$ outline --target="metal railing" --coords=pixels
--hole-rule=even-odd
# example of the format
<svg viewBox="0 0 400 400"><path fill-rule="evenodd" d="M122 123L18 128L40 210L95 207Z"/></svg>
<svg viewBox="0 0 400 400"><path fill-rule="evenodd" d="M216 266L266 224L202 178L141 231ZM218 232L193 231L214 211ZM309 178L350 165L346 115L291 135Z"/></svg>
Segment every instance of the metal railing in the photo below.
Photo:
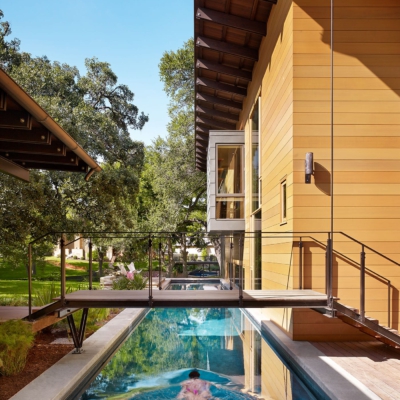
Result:
<svg viewBox="0 0 400 400"><path fill-rule="evenodd" d="M161 241L171 239L176 242L180 240L184 244L188 239L199 238L204 238L209 241L218 240L221 246L229 238L229 251L220 250L228 257L222 257L221 265L226 263L227 269L220 267L228 281L230 290L238 290L238 301L241 306L243 299L243 292L245 288L245 278L243 262L243 258L245 241L256 238L267 239L284 239L291 243L292 252L297 240L299 252L298 257L299 289L306 289L304 283L304 270L305 242L314 242L325 251L325 292L328 296L327 305L334 316L333 292L340 288L334 288L333 279L333 256L343 259L347 264L360 270L359 288L360 292L359 308L361 317L365 320L366 308L366 275L372 276L387 285L388 326L391 322L391 293L392 285L391 280L366 266L366 250L382 258L387 262L397 267L399 263L365 244L342 232L334 232L335 235L339 235L360 247L360 258L359 262L336 250L331 248L332 238L330 232L323 231L305 232L228 232L224 234L212 235L205 232L188 233L182 232L79 232L79 238L67 242L66 235L76 235L76 232L50 232L31 242L28 249L29 266L28 270L29 306L29 316L32 316L32 261L33 247L37 242L50 235L60 238L61 258L61 273L60 284L61 288L60 305L65 304L66 294L66 263L65 248L70 244L82 238L88 239L89 255L89 290L93 290L93 240L102 238L113 239L128 239L147 240L147 245L149 269L148 299L150 308L153 303L153 256L157 253L153 248L153 241L158 240L158 286L161 290L162 268ZM326 243L319 239L318 235L326 236ZM235 242L238 247L238 251L234 259Z"/></svg>

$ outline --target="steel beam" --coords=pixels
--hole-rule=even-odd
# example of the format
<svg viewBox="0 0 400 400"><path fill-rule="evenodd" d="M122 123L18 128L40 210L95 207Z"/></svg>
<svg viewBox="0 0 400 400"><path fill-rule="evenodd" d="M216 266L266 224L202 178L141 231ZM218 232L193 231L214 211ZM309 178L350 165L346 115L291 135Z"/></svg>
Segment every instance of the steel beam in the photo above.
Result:
<svg viewBox="0 0 400 400"><path fill-rule="evenodd" d="M30 181L30 171L25 168L7 159L0 156L0 171L7 174L15 177L21 180L28 182Z"/></svg>

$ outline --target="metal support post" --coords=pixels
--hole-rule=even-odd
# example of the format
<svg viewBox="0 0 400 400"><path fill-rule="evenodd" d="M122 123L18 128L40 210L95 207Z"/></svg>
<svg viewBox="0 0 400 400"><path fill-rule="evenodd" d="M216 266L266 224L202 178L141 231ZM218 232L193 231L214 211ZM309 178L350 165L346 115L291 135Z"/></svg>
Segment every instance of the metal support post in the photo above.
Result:
<svg viewBox="0 0 400 400"><path fill-rule="evenodd" d="M32 307L32 244L29 244L28 249L28 290L29 296L28 300L29 312L29 321L31 321Z"/></svg>
<svg viewBox="0 0 400 400"><path fill-rule="evenodd" d="M153 303L152 288L152 242L151 235L149 235L148 243L149 255L149 307L152 307Z"/></svg>
<svg viewBox="0 0 400 400"><path fill-rule="evenodd" d="M241 308L243 305L243 288L244 284L243 275L243 260L244 240L243 236L241 233L239 240L239 304Z"/></svg>
<svg viewBox="0 0 400 400"><path fill-rule="evenodd" d="M391 282L389 279L388 284L388 326L390 329L391 325Z"/></svg>
<svg viewBox="0 0 400 400"><path fill-rule="evenodd" d="M66 291L66 270L65 266L66 262L65 251L65 243L66 239L64 233L61 237L60 243L61 255L61 300L63 304L65 303Z"/></svg>
<svg viewBox="0 0 400 400"><path fill-rule="evenodd" d="M92 290L93 276L92 259L92 249L93 245L92 244L91 237L89 240L89 290Z"/></svg>
<svg viewBox="0 0 400 400"><path fill-rule="evenodd" d="M362 250L360 254L360 316L362 321L364 322L365 320L365 249L363 244L362 246Z"/></svg>
<svg viewBox="0 0 400 400"><path fill-rule="evenodd" d="M162 244L160 240L159 247L159 290L163 289L161 287L161 279L162 267L162 263L161 254Z"/></svg>
<svg viewBox="0 0 400 400"><path fill-rule="evenodd" d="M83 352L82 346L83 344L85 331L87 322L88 312L89 308L84 308L82 311L82 316L79 331L76 328L75 322L72 314L68 315L67 318L75 348L73 354L82 354Z"/></svg>
<svg viewBox="0 0 400 400"><path fill-rule="evenodd" d="M299 289L303 289L303 246L302 239L300 236L299 245Z"/></svg>
<svg viewBox="0 0 400 400"><path fill-rule="evenodd" d="M234 248L233 241L233 234L230 238L230 253L229 270L229 276L230 290L233 290L232 280L233 272L233 246Z"/></svg>

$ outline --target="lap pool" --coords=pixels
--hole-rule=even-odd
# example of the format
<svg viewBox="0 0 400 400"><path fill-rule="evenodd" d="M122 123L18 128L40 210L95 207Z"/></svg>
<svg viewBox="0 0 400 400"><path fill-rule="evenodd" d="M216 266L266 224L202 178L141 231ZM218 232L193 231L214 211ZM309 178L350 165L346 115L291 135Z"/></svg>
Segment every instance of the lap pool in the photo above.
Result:
<svg viewBox="0 0 400 400"><path fill-rule="evenodd" d="M210 391L213 399L286 399L305 400L314 398L300 379L290 370L267 342L253 326L242 311L238 309L211 308L207 309L182 308L176 309L166 308L151 310L137 328L126 340L109 362L81 396L81 400L94 399L134 399L139 400L176 399L181 389L181 383L187 379L190 371L197 369L200 374L200 378L210 383Z"/></svg>

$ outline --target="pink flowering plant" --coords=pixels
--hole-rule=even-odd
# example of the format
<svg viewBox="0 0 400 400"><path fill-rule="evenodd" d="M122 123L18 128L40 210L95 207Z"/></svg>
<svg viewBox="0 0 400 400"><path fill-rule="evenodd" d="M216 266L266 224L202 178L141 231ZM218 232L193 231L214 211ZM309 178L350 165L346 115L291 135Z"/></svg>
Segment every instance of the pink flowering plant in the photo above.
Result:
<svg viewBox="0 0 400 400"><path fill-rule="evenodd" d="M121 276L113 281L113 290L142 290L146 288L147 283L148 279L143 277L140 273L134 273L130 271L125 276Z"/></svg>

